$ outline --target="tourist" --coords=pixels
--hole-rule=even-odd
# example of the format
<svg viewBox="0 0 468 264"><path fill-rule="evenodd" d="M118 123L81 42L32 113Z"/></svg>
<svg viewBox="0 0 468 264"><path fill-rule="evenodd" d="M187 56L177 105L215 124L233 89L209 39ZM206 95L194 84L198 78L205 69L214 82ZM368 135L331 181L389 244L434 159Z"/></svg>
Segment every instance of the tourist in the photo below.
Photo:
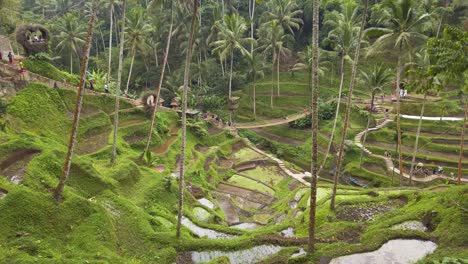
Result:
<svg viewBox="0 0 468 264"><path fill-rule="evenodd" d="M10 51L7 56L9 60L9 64L12 64L13 62L13 55L11 51Z"/></svg>
<svg viewBox="0 0 468 264"><path fill-rule="evenodd" d="M24 71L25 71L23 62L21 61L19 64L20 73L24 73Z"/></svg>
<svg viewBox="0 0 468 264"><path fill-rule="evenodd" d="M423 170L425 177L429 176L429 172L430 173L428 169L424 169L424 172Z"/></svg>
<svg viewBox="0 0 468 264"><path fill-rule="evenodd" d="M443 172L443 167L439 165L437 171L438 174L442 174Z"/></svg>
<svg viewBox="0 0 468 264"><path fill-rule="evenodd" d="M1 51L0 52L0 61L1 63L3 59L3 55Z"/></svg>
<svg viewBox="0 0 468 264"><path fill-rule="evenodd" d="M406 97L408 93L408 92L405 88L404 92L403 97Z"/></svg>
<svg viewBox="0 0 468 264"><path fill-rule="evenodd" d="M104 86L105 93L109 93L109 90L108 85L106 82Z"/></svg>
<svg viewBox="0 0 468 264"><path fill-rule="evenodd" d="M434 168L433 171L433 175L436 175L436 168Z"/></svg>

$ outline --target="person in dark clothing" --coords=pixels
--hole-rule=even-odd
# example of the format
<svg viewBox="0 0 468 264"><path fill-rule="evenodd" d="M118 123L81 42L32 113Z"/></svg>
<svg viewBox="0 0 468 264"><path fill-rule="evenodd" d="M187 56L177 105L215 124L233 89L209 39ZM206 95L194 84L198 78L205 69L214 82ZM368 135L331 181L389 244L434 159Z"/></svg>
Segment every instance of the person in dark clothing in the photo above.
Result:
<svg viewBox="0 0 468 264"><path fill-rule="evenodd" d="M1 51L0 52L0 63L3 59L3 55Z"/></svg>
<svg viewBox="0 0 468 264"><path fill-rule="evenodd" d="M9 63L12 64L13 62L13 55L11 51L10 51L7 56L9 59Z"/></svg>

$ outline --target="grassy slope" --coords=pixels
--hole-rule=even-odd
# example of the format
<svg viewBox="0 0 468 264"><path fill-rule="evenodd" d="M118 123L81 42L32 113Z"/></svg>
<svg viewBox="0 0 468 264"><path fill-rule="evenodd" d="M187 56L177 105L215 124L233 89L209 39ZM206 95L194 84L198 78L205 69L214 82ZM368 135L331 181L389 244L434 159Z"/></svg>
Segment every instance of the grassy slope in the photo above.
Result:
<svg viewBox="0 0 468 264"><path fill-rule="evenodd" d="M108 163L110 152L109 146L88 155L74 157L71 176L64 193L65 201L57 205L49 192L57 183L63 163L66 147L65 142L70 124L69 117L63 113L68 105L72 105L75 97L34 84L18 94L8 107L8 132L0 132L0 157L19 149L30 148L42 150L29 164L22 185L12 185L0 176L0 188L7 190L8 194L0 203L0 263L82 263L86 261L93 263L171 263L175 261L176 251L214 249L223 250L245 248L265 240L264 235L277 232L288 226L295 226L298 236L306 236L307 217L301 217L276 225L270 220L268 227L233 240L219 241L192 238L187 230L183 230L183 240L175 240L175 219L177 195L176 181L171 180L169 187L165 178L174 167L180 141L176 141L165 156L155 156L155 163L165 165L169 170L158 174L150 168L135 162L141 150L141 144L127 144L122 138L147 131L145 126L131 126L121 128L118 145L120 155L116 166L110 167ZM383 193L378 197L366 196L367 191L351 188L340 190L339 203L345 202L354 203L385 200L398 195L405 195L409 200L408 206L390 213L362 229L358 224L340 221L328 222L327 217L336 218L327 208L328 186L322 186L318 217L319 237L329 239L356 228L362 231L361 244L351 244L340 242L318 245L318 250L311 260L318 259L319 255L334 256L376 248L387 240L396 237L439 237L439 249L428 259L439 259L445 256L468 257L462 247L468 243L460 231L467 229L465 221L466 215L457 204L466 208L467 187L453 187L448 191L439 193L410 191ZM206 172L203 167L209 157L229 156L232 150L231 146L236 140L223 132L209 137L198 137L189 133L188 146L188 177L191 182L203 188L208 198L214 185L207 181L210 176L216 184L225 176L217 173L217 166L212 163ZM437 229L431 234L406 231L391 232L388 226L410 219L418 219L431 210L437 210ZM82 134L92 134L100 128L110 126L110 122L102 114L113 108L96 97L85 97L85 103L93 105L99 109L98 113L82 120ZM286 203L297 194L290 191L288 186L292 179L285 179L276 186L276 200L274 216L287 212L287 217L293 216ZM158 116L157 141L164 141L168 136L169 127L178 119L174 113L162 112ZM215 219L211 218L208 223L198 223L190 210L197 204L192 196L187 192L185 214L199 225L230 233L242 233L214 223ZM307 203L308 194L306 189L298 206L308 215ZM142 113L127 110L122 119L142 118ZM213 147L208 152L202 153L194 150L197 144ZM221 218L223 214L218 210L207 210ZM30 98L36 98L40 103L25 104ZM290 254L291 250L285 250L280 254ZM273 219L271 214L267 219Z"/></svg>

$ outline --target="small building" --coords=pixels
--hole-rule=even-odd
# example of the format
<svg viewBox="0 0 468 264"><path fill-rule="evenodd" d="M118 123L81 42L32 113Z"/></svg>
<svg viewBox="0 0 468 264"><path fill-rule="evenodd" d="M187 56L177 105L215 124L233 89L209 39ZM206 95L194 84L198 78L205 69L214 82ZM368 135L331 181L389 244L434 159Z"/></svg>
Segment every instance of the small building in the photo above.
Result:
<svg viewBox="0 0 468 264"><path fill-rule="evenodd" d="M180 101L178 97L173 97L175 98L172 98L170 105L172 109L176 110L180 109L181 102Z"/></svg>

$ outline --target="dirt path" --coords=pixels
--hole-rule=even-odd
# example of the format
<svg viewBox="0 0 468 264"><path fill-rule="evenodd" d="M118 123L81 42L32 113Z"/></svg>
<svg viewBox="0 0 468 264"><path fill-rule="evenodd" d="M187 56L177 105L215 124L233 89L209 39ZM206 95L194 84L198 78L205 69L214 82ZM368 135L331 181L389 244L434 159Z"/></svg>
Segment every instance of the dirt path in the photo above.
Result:
<svg viewBox="0 0 468 264"><path fill-rule="evenodd" d="M307 110L302 113L294 114L296 115L289 116L286 118L282 118L266 120L259 121L255 122L241 123L235 124L236 129L245 129L260 128L264 127L275 126L289 123L290 122L297 120L306 116L309 114L308 110Z"/></svg>

